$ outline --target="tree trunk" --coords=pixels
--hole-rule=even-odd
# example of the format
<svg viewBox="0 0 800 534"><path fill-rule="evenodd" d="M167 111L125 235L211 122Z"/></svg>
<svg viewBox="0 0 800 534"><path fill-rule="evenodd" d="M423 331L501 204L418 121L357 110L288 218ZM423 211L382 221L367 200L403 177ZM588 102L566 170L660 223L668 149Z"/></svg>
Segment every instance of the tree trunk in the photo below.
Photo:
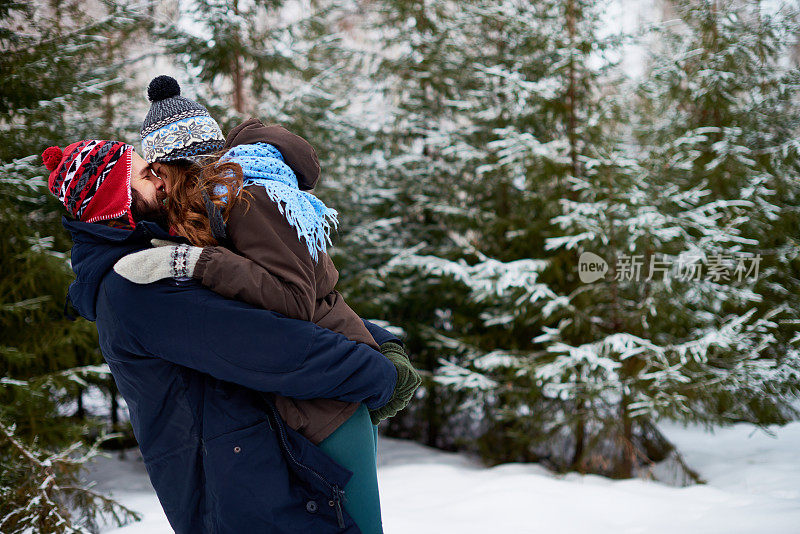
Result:
<svg viewBox="0 0 800 534"><path fill-rule="evenodd" d="M577 143L576 118L576 72L574 60L576 42L575 44L576 32L575 25L576 21L575 4L575 0L569 0L567 4L567 14L566 18L569 41L569 49L570 57L568 67L568 90L567 92L568 120L567 130L568 134L572 177L579 177L579 169ZM570 199L575 194L570 193Z"/></svg>
<svg viewBox="0 0 800 534"><path fill-rule="evenodd" d="M426 384L427 394L426 402L427 422L427 429L426 444L432 447L438 447L437 443L439 435L439 415L440 411L437 399L441 392L436 386L436 382L432 379ZM431 376L433 376L433 372L437 364L435 356L429 350L425 365L426 369L431 372Z"/></svg>
<svg viewBox="0 0 800 534"><path fill-rule="evenodd" d="M240 55L237 52L233 55L231 68L232 72L233 94L233 102L234 108L239 114L244 113L245 109L244 94L244 84L242 62ZM234 0L233 5L233 12L238 17L239 13L238 4L238 0ZM237 44L242 44L238 42L239 36L237 36Z"/></svg>
<svg viewBox="0 0 800 534"><path fill-rule="evenodd" d="M86 414L83 399L83 393L84 391L82 387L78 392L76 400L77 404L77 408L74 416L80 419L84 419Z"/></svg>
<svg viewBox="0 0 800 534"><path fill-rule="evenodd" d="M585 433L585 424L586 424L583 411L585 409L583 405L578 405L579 412L575 427L575 439L576 441L571 462L571 468L580 472L584 472L581 464L584 453L586 436Z"/></svg>
<svg viewBox="0 0 800 534"><path fill-rule="evenodd" d="M115 139L116 137L112 131L114 122L114 117L115 111L112 99L112 89L106 88L103 95L103 126L105 130L104 134L104 138L111 139ZM113 52L110 46L106 51L106 59L110 64L113 60Z"/></svg>
<svg viewBox="0 0 800 534"><path fill-rule="evenodd" d="M243 76L240 57L236 55L233 61L233 74L232 78L233 82L233 104L237 112L244 113L245 106L244 101Z"/></svg>
<svg viewBox="0 0 800 534"><path fill-rule="evenodd" d="M110 416L111 420L112 428L116 430L117 426L119 423L119 417L118 413L119 407L118 398L118 394L115 387L111 388Z"/></svg>
<svg viewBox="0 0 800 534"><path fill-rule="evenodd" d="M629 415L628 408L630 400L627 394L623 394L620 404L620 418L622 427L622 431L620 436L621 442L621 456L616 475L620 478L628 478L632 477L636 457L633 440L633 422Z"/></svg>

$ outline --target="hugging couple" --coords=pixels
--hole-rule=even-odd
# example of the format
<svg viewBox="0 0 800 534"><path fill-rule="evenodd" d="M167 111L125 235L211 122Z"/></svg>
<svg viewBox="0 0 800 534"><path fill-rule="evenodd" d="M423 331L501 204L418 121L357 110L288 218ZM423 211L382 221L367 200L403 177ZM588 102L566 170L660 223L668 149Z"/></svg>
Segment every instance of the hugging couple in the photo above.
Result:
<svg viewBox="0 0 800 534"><path fill-rule="evenodd" d="M71 259L76 276L67 298L82 316L96 323L102 353L129 408L131 422L151 481L172 528L179 534L311 533L382 533L377 476L377 423L405 408L421 381L397 336L357 316L334 288L339 274L326 252L330 230L337 225L336 212L310 193L321 171L315 151L307 141L281 127L249 119L225 136L204 107L181 96L176 80L162 75L151 82L147 92L152 104L142 126L142 159L128 143L85 139L62 148L50 147L41 155L50 174L48 184L70 215L63 220L74 241Z"/></svg>

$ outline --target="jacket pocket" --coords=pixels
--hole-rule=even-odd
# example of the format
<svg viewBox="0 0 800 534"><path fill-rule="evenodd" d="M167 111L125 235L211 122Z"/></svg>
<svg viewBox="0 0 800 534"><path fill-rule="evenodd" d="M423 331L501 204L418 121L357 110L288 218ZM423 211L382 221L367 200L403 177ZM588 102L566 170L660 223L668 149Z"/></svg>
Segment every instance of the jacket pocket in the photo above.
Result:
<svg viewBox="0 0 800 534"><path fill-rule="evenodd" d="M266 420L262 420L257 423L237 430L230 431L204 441L204 461L209 491L217 499L223 503L252 487L264 487L265 477L272 478L272 472L284 470L281 459L281 454L275 434Z"/></svg>

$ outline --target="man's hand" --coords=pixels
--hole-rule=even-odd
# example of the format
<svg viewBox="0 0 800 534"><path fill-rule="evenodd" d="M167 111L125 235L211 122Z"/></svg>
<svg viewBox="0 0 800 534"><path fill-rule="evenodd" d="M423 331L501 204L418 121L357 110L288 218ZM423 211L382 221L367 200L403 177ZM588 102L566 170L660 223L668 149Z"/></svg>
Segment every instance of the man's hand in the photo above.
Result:
<svg viewBox="0 0 800 534"><path fill-rule="evenodd" d="M412 365L408 357L401 346L392 342L385 342L380 347L380 351L395 365L398 375L397 382L392 397L386 405L376 410L369 410L373 426L377 424L382 420L393 416L407 406L413 397L416 390L421 384L421 376Z"/></svg>
<svg viewBox="0 0 800 534"><path fill-rule="evenodd" d="M202 248L163 240L154 239L150 241L155 248L143 250L123 257L117 261L113 270L129 281L139 284L146 284L167 278L192 277L197 262L203 250Z"/></svg>

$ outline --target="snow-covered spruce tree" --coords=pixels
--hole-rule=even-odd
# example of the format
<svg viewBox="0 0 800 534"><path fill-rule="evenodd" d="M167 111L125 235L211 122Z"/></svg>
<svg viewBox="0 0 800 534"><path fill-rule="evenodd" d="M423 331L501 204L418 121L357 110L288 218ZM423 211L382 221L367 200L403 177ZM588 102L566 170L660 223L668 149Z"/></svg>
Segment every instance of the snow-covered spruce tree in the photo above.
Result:
<svg viewBox="0 0 800 534"><path fill-rule="evenodd" d="M672 2L680 21L665 25L659 32L664 47L654 56L648 77L641 89L642 121L638 130L646 152L646 163L655 208L674 233L653 244L656 252L693 257L712 271L712 276L659 289L663 310L646 318L652 329L661 333L659 345L695 345L684 373L693 380L675 392L680 398L665 405L646 408L680 419L724 424L741 420L761 424L783 423L798 416L791 405L797 395L800 375L800 356L796 338L800 281L797 232L800 191L796 140L800 123L798 100L800 70L787 66L789 50L798 32L796 9L769 10L760 2L718 1Z"/></svg>
<svg viewBox="0 0 800 534"><path fill-rule="evenodd" d="M582 292L576 275L577 255L574 248L547 247L547 238L563 234L553 217L575 208L577 202L589 202L606 217L619 216L602 210L623 211L633 174L627 149L618 142L621 117L615 104L615 78L607 54L613 51L617 38L600 36L600 14L605 3L593 1L555 1L538 3L480 2L459 9L469 20L463 28L477 46L475 55L461 67L469 71L472 84L463 87L457 101L463 126L452 135L446 153L456 155L469 178L458 183L467 190L470 205L480 214L461 237L452 231L449 239L462 244L459 258L438 258L432 255L404 254L391 262L394 267L410 263L428 274L450 275L469 288L469 306L461 309L474 315L442 336L441 352L459 352L437 372L437 380L453 389L483 389L482 419L491 423L483 428L479 449L489 462L544 459L558 469L579 468L605 472L606 465L588 463L586 451L591 448L591 426L598 424L588 412L588 400L598 393L590 365L576 361L562 373L576 377L572 392L550 387L548 378L535 371L555 359L544 338L532 339L544 332L562 332L566 339L586 340L597 327L587 309L591 299ZM593 250L600 254L610 247L598 238ZM598 231L605 221L595 220ZM583 190L592 183L594 192Z"/></svg>
<svg viewBox="0 0 800 534"><path fill-rule="evenodd" d="M713 1L681 10L687 27L676 34L665 34L665 55L656 60L643 92L639 133L645 145L639 153L612 148L601 139L580 159L590 164L570 180L577 196L561 200L563 213L554 219L562 234L549 237L545 248L597 253L611 264L610 274L593 283L548 287L559 295L552 316L558 324L543 324L543 334L534 338L549 354L511 367L517 376L530 376L546 398L567 400L574 408L538 428L570 429L574 468L626 477L673 451L654 424L659 417L716 424L744 420L760 424L784 422L795 415L791 407L797 387L797 348L791 344L790 326L797 319L785 300L768 302L757 290L760 278L772 276L771 292L787 282L796 288L796 244L768 232L782 230L756 221L796 219L796 191L788 196L789 205L779 206L769 184L791 191L787 174L795 163L792 140L796 118L791 96L795 73L776 70L782 40L777 29L792 27L774 20L770 31L747 24L766 23L735 3L725 7L726 29ZM775 239L789 255L787 263L747 279L752 260L724 258L723 254L765 253L762 239ZM758 126L747 115L758 115L765 99L781 108ZM748 138L707 137L750 123ZM749 52L762 40L775 53L770 60ZM748 69L758 70L758 83L749 80ZM770 84L766 75L769 70L782 83ZM602 137L607 141L617 138L611 129ZM759 166L754 154L768 154ZM717 17L716 25L697 24ZM689 467L684 474L697 479Z"/></svg>
<svg viewBox="0 0 800 534"><path fill-rule="evenodd" d="M0 429L0 532L90 532L96 530L98 520L105 515L120 524L134 515L79 482L81 466L92 453L81 453L82 441L90 429L89 422L65 414L90 379L101 382L110 379L100 357L93 325L84 321L71 322L63 316L65 291L73 276L66 260L70 242L60 223L61 206L47 190L45 170L38 155L49 145L64 145L85 137L111 134L114 122L107 115L109 101L123 84L117 73L124 60L108 58L138 26L141 16L123 5L99 4L89 17L82 2L61 2L55 7L45 3L4 5L0 12L0 39L4 51L0 61L5 77L0 92L0 273Z"/></svg>
<svg viewBox="0 0 800 534"><path fill-rule="evenodd" d="M554 393L534 370L547 360L546 346L533 340L545 328L555 328L576 336L585 336L592 326L581 313L585 307L572 305L564 296L575 291L577 256L574 250L547 247L547 237L561 234L553 219L582 194L576 184L592 181L605 196L624 189L630 178L625 149L616 142L622 117L616 106L617 74L610 59L618 42L617 36L602 36L600 16L607 2L561 1L539 2L533 9L525 3L484 3L475 13L480 18L475 30L486 37L494 53L475 65L480 75L470 119L473 132L460 138L454 149L472 155L479 185L474 196L494 218L471 241L487 258L477 258L472 297L483 305L480 317L485 331L466 339L464 369L444 367L440 380L459 384L459 376L482 375L496 384L487 398L484 417L492 423L478 441L482 456L489 461L540 460L557 469L583 468L587 423L583 408L592 392L587 388L569 396ZM572 372L581 373L579 365Z"/></svg>

